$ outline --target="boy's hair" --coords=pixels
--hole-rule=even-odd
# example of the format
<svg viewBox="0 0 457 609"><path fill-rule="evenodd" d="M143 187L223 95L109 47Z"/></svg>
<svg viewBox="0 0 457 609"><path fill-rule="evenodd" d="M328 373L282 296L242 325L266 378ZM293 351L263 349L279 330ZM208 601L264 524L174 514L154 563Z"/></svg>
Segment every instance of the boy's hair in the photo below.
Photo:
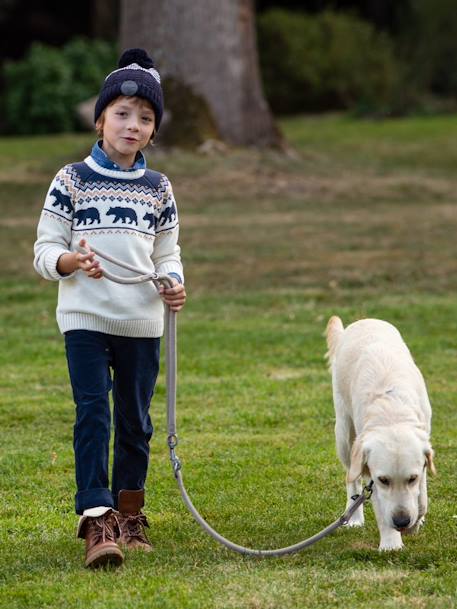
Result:
<svg viewBox="0 0 457 609"><path fill-rule="evenodd" d="M151 103L146 99L136 96L131 97L121 95L111 101L103 110L100 115L97 119L95 126L96 132L99 138L103 138L103 129L105 117L105 113L106 109L110 107L120 99L132 99L136 105L142 104L146 106L153 111L155 116L154 108ZM156 134L157 130L156 123L150 141L152 142Z"/></svg>
<svg viewBox="0 0 457 609"><path fill-rule="evenodd" d="M119 61L118 68L110 73L105 79L96 102L94 114L94 121L96 125L105 108L114 100L121 96L142 98L150 102L155 114L155 131L159 130L163 112L163 94L161 86L160 76L151 59L144 49L129 49L123 53Z"/></svg>

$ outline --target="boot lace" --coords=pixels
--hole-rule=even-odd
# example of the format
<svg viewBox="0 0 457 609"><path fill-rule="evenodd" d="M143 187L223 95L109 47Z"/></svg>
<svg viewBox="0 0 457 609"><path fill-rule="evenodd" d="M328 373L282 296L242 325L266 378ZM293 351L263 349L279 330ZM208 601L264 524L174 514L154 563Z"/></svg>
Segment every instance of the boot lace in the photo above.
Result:
<svg viewBox="0 0 457 609"><path fill-rule="evenodd" d="M90 536L93 545L106 542L107 541L116 541L116 532L119 531L119 522L116 516L112 513L107 516L104 515L89 519L87 525L87 531Z"/></svg>
<svg viewBox="0 0 457 609"><path fill-rule="evenodd" d="M146 516L141 513L139 514L130 514L122 517L122 522L121 526L122 534L127 537L138 538L142 543L151 544L147 538L145 533L144 528L149 526Z"/></svg>

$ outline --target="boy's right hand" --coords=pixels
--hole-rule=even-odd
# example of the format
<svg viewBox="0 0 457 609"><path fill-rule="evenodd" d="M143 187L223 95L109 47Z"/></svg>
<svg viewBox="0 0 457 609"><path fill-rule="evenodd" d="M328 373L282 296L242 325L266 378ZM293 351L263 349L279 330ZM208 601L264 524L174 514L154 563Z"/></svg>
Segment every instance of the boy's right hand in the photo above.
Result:
<svg viewBox="0 0 457 609"><path fill-rule="evenodd" d="M57 271L62 275L70 274L77 270L81 270L85 272L87 276L96 279L103 278L102 269L99 261L95 259L95 253L91 251L90 246L83 238L78 244L89 252L86 255L79 252L73 252L65 254L59 257L57 265Z"/></svg>

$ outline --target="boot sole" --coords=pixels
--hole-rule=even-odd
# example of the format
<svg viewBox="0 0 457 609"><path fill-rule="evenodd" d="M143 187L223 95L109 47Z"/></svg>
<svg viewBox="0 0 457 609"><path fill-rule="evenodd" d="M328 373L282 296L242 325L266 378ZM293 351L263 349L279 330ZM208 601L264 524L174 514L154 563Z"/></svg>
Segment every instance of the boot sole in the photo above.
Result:
<svg viewBox="0 0 457 609"><path fill-rule="evenodd" d="M102 568L111 565L117 567L123 563L124 559L123 553L117 545L113 544L99 549L91 553L90 557L87 558L85 562L85 567L90 568Z"/></svg>

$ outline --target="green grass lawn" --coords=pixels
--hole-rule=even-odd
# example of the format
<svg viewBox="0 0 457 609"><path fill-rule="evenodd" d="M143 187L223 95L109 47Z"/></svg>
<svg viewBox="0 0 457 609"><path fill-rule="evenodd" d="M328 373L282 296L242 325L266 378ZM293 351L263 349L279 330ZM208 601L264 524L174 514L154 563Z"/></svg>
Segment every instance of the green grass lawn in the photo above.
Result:
<svg viewBox="0 0 457 609"><path fill-rule="evenodd" d="M0 353L0 606L7 608L121 608L194 609L382 608L443 609L457 606L456 548L457 344L457 301L454 294L457 274L457 118L445 117L373 122L332 116L289 119L281 125L295 153L231 150L215 156L154 150L149 165L167 173L172 181L180 211L182 243L189 301L179 318L178 453L182 461L184 481L197 508L224 535L238 543L263 549L292 544L322 529L345 509L344 474L336 455L333 432L334 416L323 334L329 315L339 314L346 323L368 315L396 323L425 375L434 411L432 440L438 473L429 483L430 507L426 525L416 537L406 538L403 552L377 553L378 535L371 506L367 506L367 524L363 530L341 529L309 550L283 559L246 558L229 552L204 534L185 509L172 475L167 453L164 376L163 369L151 410L156 432L152 442L146 506L155 553L130 555L118 571L89 572L83 568L83 542L75 540L74 487L72 444L73 408L62 339L55 324L56 285L37 278L31 264L36 224L50 180L63 163L81 159L91 146L91 135L0 139L0 334L2 347Z"/></svg>

